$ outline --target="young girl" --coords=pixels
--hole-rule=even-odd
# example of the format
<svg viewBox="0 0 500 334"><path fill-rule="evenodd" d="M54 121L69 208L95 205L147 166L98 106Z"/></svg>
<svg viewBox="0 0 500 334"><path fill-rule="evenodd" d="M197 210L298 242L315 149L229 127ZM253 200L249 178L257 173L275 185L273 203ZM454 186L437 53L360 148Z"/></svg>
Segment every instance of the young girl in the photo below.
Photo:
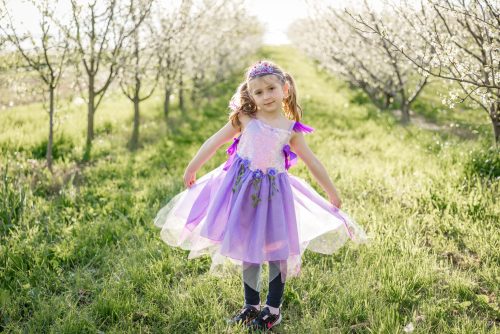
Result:
<svg viewBox="0 0 500 334"><path fill-rule="evenodd" d="M154 224L162 228L161 237L167 244L189 250L189 259L208 253L212 259L211 273L222 273L225 269L242 268L245 303L240 312L228 322L243 323L253 328L268 329L280 323L282 316L280 309L286 279L299 275L301 264L301 257L306 249L330 255L349 239L359 242L365 240L365 233L350 217L340 210L341 200L325 169L306 144L304 134L313 132L314 128L299 122L303 112L297 101L297 91L292 77L270 61L260 61L248 69L245 80L231 99L229 121L203 144L186 169L184 175L185 190L174 197L159 211ZM329 203L304 180L288 173L288 169L296 163L298 154L329 197ZM228 160L196 181L196 173L221 145L237 136L227 150ZM269 265L269 288L265 307L260 311L261 270L264 263Z"/></svg>

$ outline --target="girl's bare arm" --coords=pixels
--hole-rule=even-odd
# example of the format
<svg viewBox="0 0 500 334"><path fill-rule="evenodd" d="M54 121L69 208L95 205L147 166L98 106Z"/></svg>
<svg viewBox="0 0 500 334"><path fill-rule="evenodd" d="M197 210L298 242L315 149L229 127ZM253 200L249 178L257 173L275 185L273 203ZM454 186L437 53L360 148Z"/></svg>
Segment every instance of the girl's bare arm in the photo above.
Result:
<svg viewBox="0 0 500 334"><path fill-rule="evenodd" d="M190 187L194 183L195 179L195 174L203 165L207 161L212 157L220 146L229 141L240 132L240 129L234 127L229 120L223 127L204 142L196 154L187 166L184 177L185 186Z"/></svg>
<svg viewBox="0 0 500 334"><path fill-rule="evenodd" d="M294 132L290 141L290 146L304 162L316 180L325 191L327 194L331 203L340 209L341 202L339 195L328 174L325 168L322 163L318 160L314 154L310 149L307 144L304 137L303 133L299 132Z"/></svg>

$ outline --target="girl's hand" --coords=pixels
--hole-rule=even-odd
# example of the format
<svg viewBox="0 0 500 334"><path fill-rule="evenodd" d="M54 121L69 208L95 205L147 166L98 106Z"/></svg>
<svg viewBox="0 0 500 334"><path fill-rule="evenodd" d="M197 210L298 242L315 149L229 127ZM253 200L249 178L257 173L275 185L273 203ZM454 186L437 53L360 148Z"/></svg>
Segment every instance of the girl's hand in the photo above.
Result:
<svg viewBox="0 0 500 334"><path fill-rule="evenodd" d="M342 203L339 197L335 195L330 195L329 198L330 203L334 205L336 207L340 209Z"/></svg>
<svg viewBox="0 0 500 334"><path fill-rule="evenodd" d="M187 188L191 188L194 183L195 183L196 179L196 172L191 170L188 165L188 168L186 168L183 178L184 179L184 183Z"/></svg>

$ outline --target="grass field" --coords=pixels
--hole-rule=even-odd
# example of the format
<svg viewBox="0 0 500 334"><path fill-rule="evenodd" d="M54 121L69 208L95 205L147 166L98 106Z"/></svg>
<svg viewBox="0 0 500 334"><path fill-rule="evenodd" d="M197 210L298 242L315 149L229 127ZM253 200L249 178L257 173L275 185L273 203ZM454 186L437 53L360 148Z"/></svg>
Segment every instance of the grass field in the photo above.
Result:
<svg viewBox="0 0 500 334"><path fill-rule="evenodd" d="M142 106L141 149L133 154L125 148L132 126L132 105L118 95L107 98L96 116L97 134L90 163L81 164L85 139L85 106L69 106L63 110L57 130L55 177L42 168L48 115L36 104L0 111L0 217L3 221L0 232L0 331L16 333L246 333L240 328L227 326L225 320L243 305L243 286L239 275L223 278L209 276L210 258L187 259L188 252L166 246L152 222L157 210L183 188L182 175L185 167L204 140L227 121L227 102L238 83L238 79L222 86L210 103L190 107L187 115L180 115L174 105L169 131L162 115L161 96L156 96ZM341 195L343 207L372 237L368 244L355 247L349 244L331 257L305 251L301 276L287 282L282 311L285 319L274 331L280 333L496 333L500 324L499 293L500 271L500 208L498 204L500 166L499 153L490 148L493 140L486 113L468 109L450 111L441 106L433 86L426 90L415 108L415 124L403 128L391 113L379 111L339 80L317 71L312 62L296 51L285 47L267 47L259 54L276 62L294 75L305 112L303 122L316 128L316 132L305 139L325 166ZM198 178L225 161L225 145L198 173ZM290 172L307 180L320 192L324 194L301 161ZM267 290L265 286L260 297L264 300Z"/></svg>

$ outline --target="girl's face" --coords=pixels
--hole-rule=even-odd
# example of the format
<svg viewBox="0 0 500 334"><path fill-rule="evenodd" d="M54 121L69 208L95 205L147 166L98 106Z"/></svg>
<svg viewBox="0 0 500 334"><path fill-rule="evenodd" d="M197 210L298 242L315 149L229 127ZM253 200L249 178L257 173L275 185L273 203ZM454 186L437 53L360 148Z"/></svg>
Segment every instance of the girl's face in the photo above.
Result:
<svg viewBox="0 0 500 334"><path fill-rule="evenodd" d="M282 86L279 78L275 75L266 75L264 76L251 79L248 85L249 91L257 106L258 110L265 112L275 112L282 109L282 100L288 96L288 81Z"/></svg>

